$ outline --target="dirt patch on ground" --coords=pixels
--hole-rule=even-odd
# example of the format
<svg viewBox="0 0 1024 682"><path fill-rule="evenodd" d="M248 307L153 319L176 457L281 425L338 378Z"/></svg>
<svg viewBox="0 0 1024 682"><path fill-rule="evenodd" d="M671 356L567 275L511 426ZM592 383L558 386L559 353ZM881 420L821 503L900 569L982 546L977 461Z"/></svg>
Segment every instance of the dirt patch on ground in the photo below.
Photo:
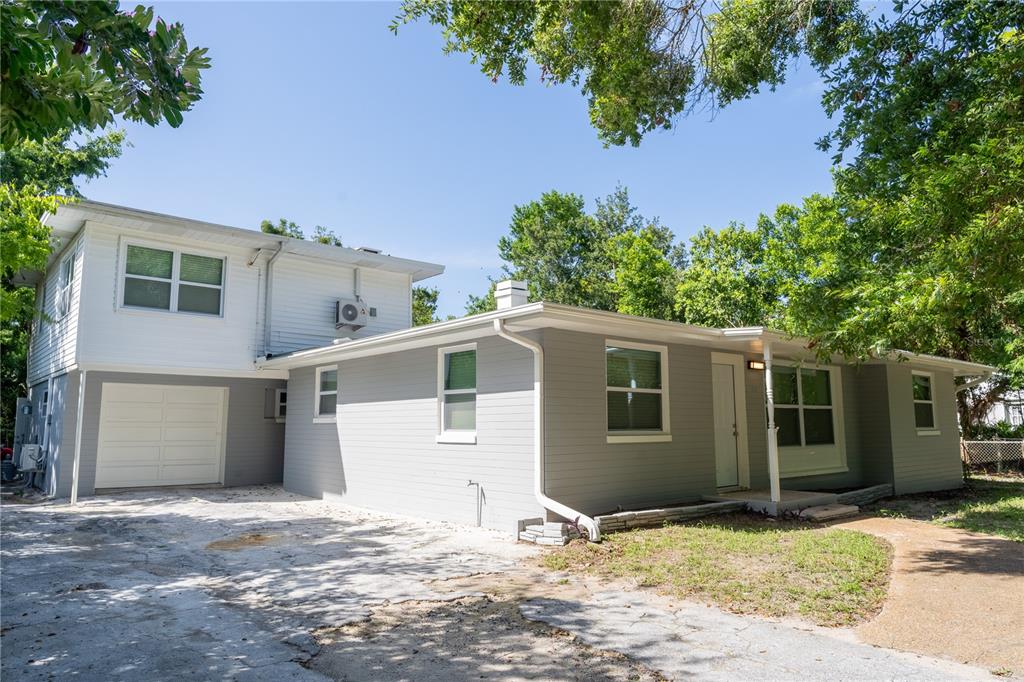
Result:
<svg viewBox="0 0 1024 682"><path fill-rule="evenodd" d="M498 677L503 680L549 679L556 680L629 680L660 681L666 679L660 673L621 654L591 647L566 631L525 619L519 609L520 599L483 596L461 598L448 601L408 601L374 608L369 618L337 628L326 628L313 633L321 650L306 666L335 679L371 679L412 680Z"/></svg>
<svg viewBox="0 0 1024 682"><path fill-rule="evenodd" d="M247 533L234 537L211 542L205 546L209 550L226 551L240 551L248 548L264 546L278 542L282 536L277 534Z"/></svg>

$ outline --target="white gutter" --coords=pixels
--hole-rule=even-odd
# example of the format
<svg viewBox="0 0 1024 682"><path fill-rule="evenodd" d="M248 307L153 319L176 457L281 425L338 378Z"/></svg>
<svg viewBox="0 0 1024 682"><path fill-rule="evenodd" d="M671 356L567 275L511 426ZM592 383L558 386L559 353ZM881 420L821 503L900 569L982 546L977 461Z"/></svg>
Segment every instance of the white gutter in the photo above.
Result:
<svg viewBox="0 0 1024 682"><path fill-rule="evenodd" d="M587 529L591 542L598 542L601 538L599 523L595 519L585 515L547 496L545 492L545 456L544 437L545 433L543 377L544 357L542 345L532 340L510 332L506 329L504 320L499 318L492 321L496 335L533 351L534 361L534 494L539 503L546 509L567 519L572 520Z"/></svg>
<svg viewBox="0 0 1024 682"><path fill-rule="evenodd" d="M774 414L775 410L772 371L772 349L770 341L766 341L763 346L766 406L768 415L767 436L770 489L771 501L777 504L781 501L781 491L779 457L777 435L778 429L775 423Z"/></svg>
<svg viewBox="0 0 1024 682"><path fill-rule="evenodd" d="M70 499L70 505L77 505L81 456L83 423L84 403L86 387L87 370L82 369L81 374L78 395L74 453Z"/></svg>
<svg viewBox="0 0 1024 682"><path fill-rule="evenodd" d="M265 288L264 313L264 346L263 351L264 355L269 352L271 337L272 292L273 270L274 262L284 253L285 241L280 241L276 250L267 263L267 272Z"/></svg>

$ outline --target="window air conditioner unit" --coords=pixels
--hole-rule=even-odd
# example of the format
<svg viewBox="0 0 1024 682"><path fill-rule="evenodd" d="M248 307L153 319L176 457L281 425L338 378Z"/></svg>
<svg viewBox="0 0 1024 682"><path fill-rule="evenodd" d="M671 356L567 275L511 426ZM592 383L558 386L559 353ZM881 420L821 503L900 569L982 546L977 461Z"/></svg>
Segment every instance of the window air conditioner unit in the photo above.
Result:
<svg viewBox="0 0 1024 682"><path fill-rule="evenodd" d="M335 320L335 325L336 329L348 328L352 330L357 330L363 327L368 323L369 313L369 307L362 301L355 299L341 299L336 301Z"/></svg>

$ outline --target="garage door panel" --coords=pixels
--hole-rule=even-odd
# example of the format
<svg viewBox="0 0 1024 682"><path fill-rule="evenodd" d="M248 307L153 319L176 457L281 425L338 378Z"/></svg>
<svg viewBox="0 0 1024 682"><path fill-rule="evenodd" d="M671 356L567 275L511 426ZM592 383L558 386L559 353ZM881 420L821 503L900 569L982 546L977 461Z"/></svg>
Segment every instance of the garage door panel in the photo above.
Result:
<svg viewBox="0 0 1024 682"><path fill-rule="evenodd" d="M150 403L141 404L118 402L108 402L105 406L104 418L110 422L154 423L158 425L163 422L162 405Z"/></svg>
<svg viewBox="0 0 1024 682"><path fill-rule="evenodd" d="M163 449L161 460L165 463L208 463L219 458L219 447L211 445L166 445Z"/></svg>
<svg viewBox="0 0 1024 682"><path fill-rule="evenodd" d="M220 411L219 406L209 407L202 407L174 405L168 405L165 409L165 422L170 423L184 422L193 423L209 424L215 427L219 426L220 418Z"/></svg>
<svg viewBox="0 0 1024 682"><path fill-rule="evenodd" d="M165 464L160 466L160 477L161 485L180 485L194 483L198 481L216 481L219 474L219 467L215 465L187 464Z"/></svg>
<svg viewBox="0 0 1024 682"><path fill-rule="evenodd" d="M161 457L161 448L157 446L126 445L122 444L115 445L111 444L103 448L104 464L130 465L159 464Z"/></svg>
<svg viewBox="0 0 1024 682"><path fill-rule="evenodd" d="M102 390L99 442L97 456L96 488L215 483L220 480L224 445L223 437L226 426L225 401L227 390L219 387L117 384L105 383Z"/></svg>
<svg viewBox="0 0 1024 682"><path fill-rule="evenodd" d="M163 426L160 422L155 423L138 424L118 423L108 423L101 436L100 444L133 442L138 443L144 443L160 440Z"/></svg>
<svg viewBox="0 0 1024 682"><path fill-rule="evenodd" d="M197 443L204 443L215 442L219 440L219 428L215 425L208 426L199 424L193 425L186 425L164 426L164 442L176 442L187 441Z"/></svg>
<svg viewBox="0 0 1024 682"><path fill-rule="evenodd" d="M133 465L122 465L105 470L102 486L97 478L97 487L130 487L144 485L149 485L141 481L159 480L160 464L155 463L147 466Z"/></svg>

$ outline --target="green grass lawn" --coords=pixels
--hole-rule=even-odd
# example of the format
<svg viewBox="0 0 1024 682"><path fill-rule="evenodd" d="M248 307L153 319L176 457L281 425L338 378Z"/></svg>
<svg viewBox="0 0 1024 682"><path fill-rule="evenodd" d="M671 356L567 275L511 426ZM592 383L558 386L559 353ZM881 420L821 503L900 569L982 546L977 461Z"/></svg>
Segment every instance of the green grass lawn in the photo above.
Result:
<svg viewBox="0 0 1024 682"><path fill-rule="evenodd" d="M548 569L573 571L614 578L627 578L671 596L708 601L735 612L780 616L800 616L822 625L848 625L864 619L879 610L886 593L892 551L885 541L860 532L812 527L793 521L764 519L751 516L738 515L718 517L693 524L630 531L608 535L600 545L578 541L545 555L541 561Z"/></svg>
<svg viewBox="0 0 1024 682"><path fill-rule="evenodd" d="M979 475L968 478L965 487L958 490L916 495L909 495L881 501L870 506L867 510L883 516L906 518L929 521L940 525L1000 536L1019 542L1024 542L1024 477L1018 476Z"/></svg>

